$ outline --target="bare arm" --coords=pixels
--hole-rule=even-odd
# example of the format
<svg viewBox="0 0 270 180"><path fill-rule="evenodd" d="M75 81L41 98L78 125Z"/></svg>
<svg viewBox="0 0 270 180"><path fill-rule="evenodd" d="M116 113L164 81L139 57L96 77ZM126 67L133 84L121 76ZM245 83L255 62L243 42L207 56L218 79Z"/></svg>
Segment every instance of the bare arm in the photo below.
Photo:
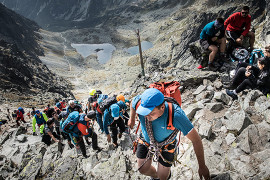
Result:
<svg viewBox="0 0 270 180"><path fill-rule="evenodd" d="M48 132L48 134L55 142L59 142L60 141L56 139L51 132Z"/></svg>
<svg viewBox="0 0 270 180"><path fill-rule="evenodd" d="M206 180L210 179L210 174L208 169L206 165L205 164L204 154L203 145L200 137L195 129L194 128L185 136L188 138L192 141L194 150L196 155L199 166L199 168L198 172L201 180L203 176Z"/></svg>
<svg viewBox="0 0 270 180"><path fill-rule="evenodd" d="M135 124L135 121L136 111L133 107L132 109L132 103L130 103L130 117L128 123L128 125L132 130Z"/></svg>

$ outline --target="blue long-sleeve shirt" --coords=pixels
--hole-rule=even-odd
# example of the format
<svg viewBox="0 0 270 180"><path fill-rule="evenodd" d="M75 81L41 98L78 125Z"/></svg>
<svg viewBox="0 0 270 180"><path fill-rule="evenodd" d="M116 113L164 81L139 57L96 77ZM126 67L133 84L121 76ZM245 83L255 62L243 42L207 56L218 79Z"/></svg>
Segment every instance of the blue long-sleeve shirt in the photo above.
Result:
<svg viewBox="0 0 270 180"><path fill-rule="evenodd" d="M208 40L213 37L220 37L218 38L224 37L225 34L224 25L219 29L216 29L214 25L215 21L208 23L203 29L201 33L200 34L200 39L207 40Z"/></svg>

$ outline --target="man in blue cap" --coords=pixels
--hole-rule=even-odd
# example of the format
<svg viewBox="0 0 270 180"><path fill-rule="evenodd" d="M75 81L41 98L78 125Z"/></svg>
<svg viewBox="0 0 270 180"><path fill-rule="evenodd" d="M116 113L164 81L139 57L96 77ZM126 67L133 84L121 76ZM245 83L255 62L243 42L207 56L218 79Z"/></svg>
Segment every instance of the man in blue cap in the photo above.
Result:
<svg viewBox="0 0 270 180"><path fill-rule="evenodd" d="M103 122L103 129L105 133L107 136L107 140L110 144L111 140L111 137L108 130L108 126L110 126L110 129L112 134L113 144L116 149L118 147L117 138L118 140L117 135L118 135L120 139L122 136L122 134L125 130L125 126L124 122L122 118L118 118L120 117L120 113L123 109L116 103L114 104L112 104L109 108L104 111ZM120 130L119 136L118 133L118 126Z"/></svg>
<svg viewBox="0 0 270 180"><path fill-rule="evenodd" d="M209 23L205 26L200 34L200 44L204 51L209 50L210 50L208 65L208 66L210 70L214 70L215 68L214 64L213 63L215 57L218 51L218 45L220 49L220 52L221 60L224 60L225 56L226 41L225 36L224 23L224 19L222 18L218 18L214 21ZM196 68L200 69L205 68L201 65Z"/></svg>
<svg viewBox="0 0 270 180"><path fill-rule="evenodd" d="M129 125L132 129L135 124L135 115L137 112L141 125L141 132L136 152L138 165L140 173L152 177L152 179L159 179L166 180L170 175L170 168L174 162L174 158L176 145L176 141L175 141L178 130L182 131L184 135L192 141L199 165L199 174L200 178L210 179L209 170L205 164L203 146L200 138L197 132L181 108L177 104L172 104L174 109L173 120L174 131L167 128L167 121L169 113L168 103L164 99L164 95L158 90L154 88L149 88L141 95L135 96L131 104ZM158 163L158 170L152 165L153 157ZM140 106L135 111L137 103L141 100ZM154 156L149 158L149 154L154 154ZM160 148L160 143L163 146Z"/></svg>

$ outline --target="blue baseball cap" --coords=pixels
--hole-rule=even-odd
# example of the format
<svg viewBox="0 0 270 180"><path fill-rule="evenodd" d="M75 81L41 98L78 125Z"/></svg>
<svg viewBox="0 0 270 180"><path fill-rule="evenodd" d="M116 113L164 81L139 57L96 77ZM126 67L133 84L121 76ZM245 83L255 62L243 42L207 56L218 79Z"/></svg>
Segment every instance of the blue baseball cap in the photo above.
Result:
<svg viewBox="0 0 270 180"><path fill-rule="evenodd" d="M110 106L111 113L112 117L119 117L120 107L116 104L114 104Z"/></svg>
<svg viewBox="0 0 270 180"><path fill-rule="evenodd" d="M144 116L148 115L155 107L161 105L164 101L164 95L158 90L154 88L150 88L146 90L145 90L143 94L141 96L141 103L136 112L137 113Z"/></svg>
<svg viewBox="0 0 270 180"><path fill-rule="evenodd" d="M36 110L35 113L38 114L41 112L38 110Z"/></svg>

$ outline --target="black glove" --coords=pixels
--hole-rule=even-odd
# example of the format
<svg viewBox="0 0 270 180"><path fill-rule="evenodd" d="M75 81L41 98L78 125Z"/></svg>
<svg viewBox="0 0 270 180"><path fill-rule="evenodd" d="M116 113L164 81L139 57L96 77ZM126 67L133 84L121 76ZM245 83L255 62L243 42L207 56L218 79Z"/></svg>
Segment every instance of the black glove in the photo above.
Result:
<svg viewBox="0 0 270 180"><path fill-rule="evenodd" d="M33 136L37 136L36 132L33 132Z"/></svg>

